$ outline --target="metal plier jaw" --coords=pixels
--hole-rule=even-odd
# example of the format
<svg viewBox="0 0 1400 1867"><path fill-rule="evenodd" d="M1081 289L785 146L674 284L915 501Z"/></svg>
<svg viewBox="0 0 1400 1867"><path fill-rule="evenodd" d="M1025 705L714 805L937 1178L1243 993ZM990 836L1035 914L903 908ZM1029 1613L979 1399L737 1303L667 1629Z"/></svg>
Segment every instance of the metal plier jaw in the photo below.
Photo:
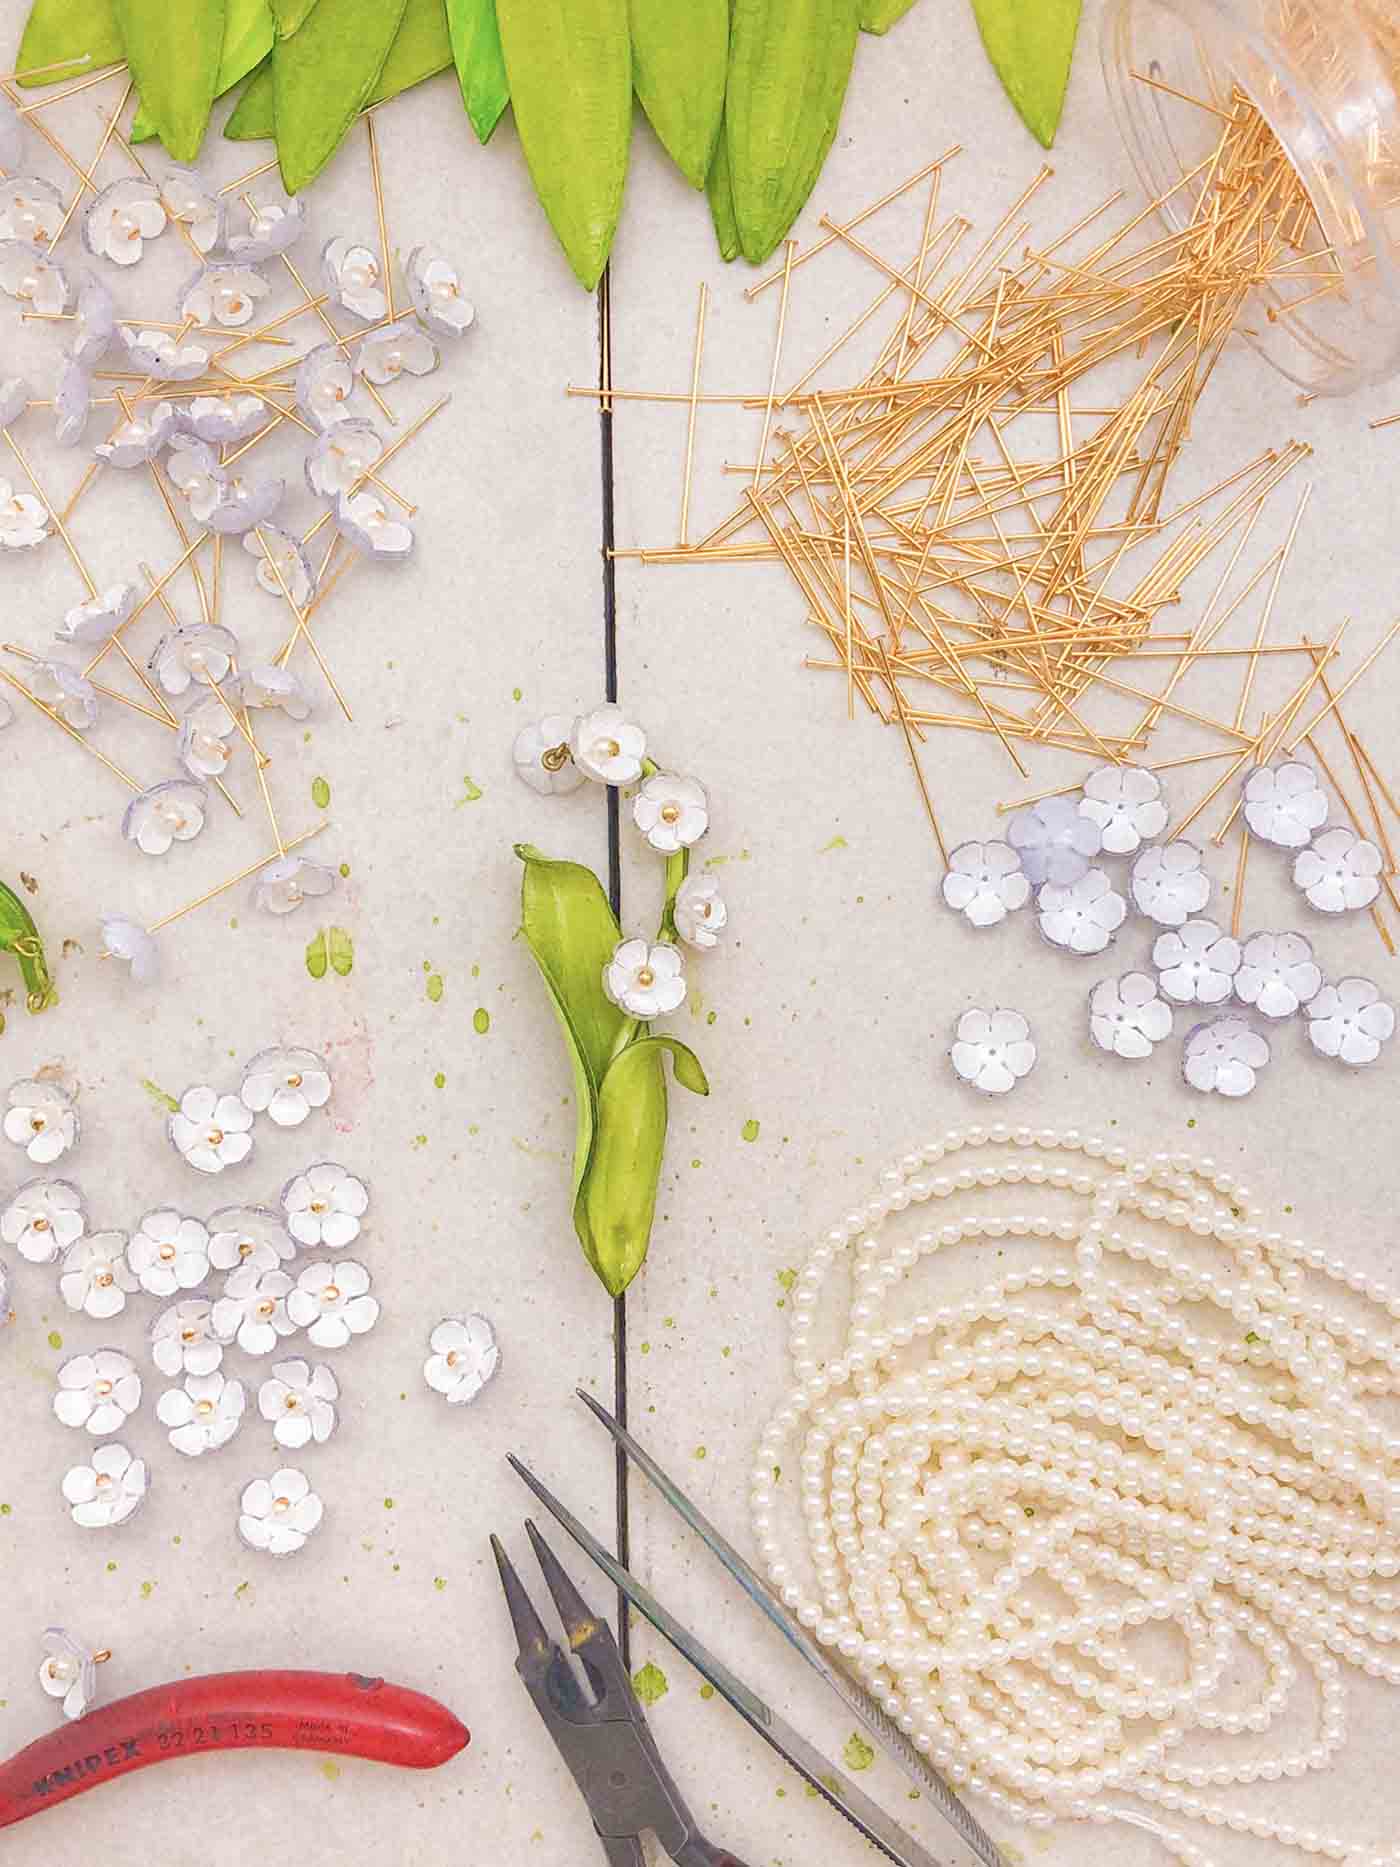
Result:
<svg viewBox="0 0 1400 1867"><path fill-rule="evenodd" d="M519 1648L516 1669L584 1797L610 1867L644 1867L640 1836L649 1830L678 1867L744 1867L740 1861L709 1843L699 1830L658 1749L608 1623L594 1615L534 1525L528 1520L525 1527L556 1608L572 1655L581 1664L594 1696L589 1702L563 1649L552 1640L498 1538L491 1539Z"/></svg>

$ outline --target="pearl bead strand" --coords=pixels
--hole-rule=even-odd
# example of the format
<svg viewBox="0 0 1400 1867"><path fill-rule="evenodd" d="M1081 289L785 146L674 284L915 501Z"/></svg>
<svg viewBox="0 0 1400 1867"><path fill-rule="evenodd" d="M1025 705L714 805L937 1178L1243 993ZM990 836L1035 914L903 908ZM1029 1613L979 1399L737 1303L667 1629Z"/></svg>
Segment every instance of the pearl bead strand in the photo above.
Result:
<svg viewBox="0 0 1400 1867"><path fill-rule="evenodd" d="M1212 1791L1325 1770L1347 1740L1344 1663L1400 1684L1400 1469L1400 1436L1373 1403L1400 1395L1400 1292L1275 1229L1239 1179L1212 1159L1162 1151L1142 1158L1092 1133L999 1125L948 1132L882 1172L877 1192L816 1242L789 1295L791 1387L760 1439L751 1479L751 1515L761 1559L789 1611L847 1663L935 1768L1011 1819L1125 1822L1150 1830L1182 1867L1220 1867L1188 1826L1230 1830L1351 1867L1400 1867L1400 1847L1360 1842L1220 1801ZM998 1256L969 1295L920 1304L914 1280L939 1253L1002 1239L1022 1242ZM1277 1730L1302 1679L1317 1701L1310 1736L1289 1742ZM1162 1634L1178 1649L1163 1667Z"/></svg>

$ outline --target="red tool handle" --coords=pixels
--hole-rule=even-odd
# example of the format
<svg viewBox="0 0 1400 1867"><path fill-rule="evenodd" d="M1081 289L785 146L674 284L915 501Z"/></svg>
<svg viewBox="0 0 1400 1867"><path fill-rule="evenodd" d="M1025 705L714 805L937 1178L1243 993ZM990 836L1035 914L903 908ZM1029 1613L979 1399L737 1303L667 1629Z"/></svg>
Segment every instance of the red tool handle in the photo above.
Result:
<svg viewBox="0 0 1400 1867"><path fill-rule="evenodd" d="M446 1707L421 1693L360 1675L297 1671L242 1671L188 1679L133 1694L46 1734L0 1765L0 1827L18 1822L101 1784L145 1767L190 1755L251 1747L328 1751L422 1770L442 1765L468 1745L470 1733Z"/></svg>

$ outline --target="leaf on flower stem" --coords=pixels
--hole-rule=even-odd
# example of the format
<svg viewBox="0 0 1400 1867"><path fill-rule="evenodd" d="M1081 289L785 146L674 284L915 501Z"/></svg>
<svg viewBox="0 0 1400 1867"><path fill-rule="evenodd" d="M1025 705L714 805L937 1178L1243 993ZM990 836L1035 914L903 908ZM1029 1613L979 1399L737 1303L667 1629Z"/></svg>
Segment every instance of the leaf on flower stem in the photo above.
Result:
<svg viewBox="0 0 1400 1867"><path fill-rule="evenodd" d="M667 1128L667 1090L660 1042L642 1039L622 1050L609 1067L599 1088L597 1125L590 1162L576 1201L575 1224L586 1255L611 1295L620 1297L641 1268L648 1249Z"/></svg>
<svg viewBox="0 0 1400 1867"><path fill-rule="evenodd" d="M260 65L273 48L274 24L268 0L228 0L221 57L216 86L216 96L222 96ZM156 126L142 106L137 112L130 135L132 143L147 141L157 135Z"/></svg>
<svg viewBox="0 0 1400 1867"><path fill-rule="evenodd" d="M368 103L374 106L451 66L452 54L442 0L409 0L401 24ZM275 133L276 116L272 63L270 59L253 73L223 131L229 140L254 140L272 138Z"/></svg>
<svg viewBox="0 0 1400 1867"><path fill-rule="evenodd" d="M600 1084L625 1029L633 1021L608 999L603 989L603 973L622 934L599 881L589 869L573 862L548 859L530 845L516 845L516 853L526 865L522 883L522 928L538 965L564 1005L576 1033L591 1076Z"/></svg>
<svg viewBox="0 0 1400 1867"><path fill-rule="evenodd" d="M169 153L180 162L191 162L198 154L216 92L224 42L226 15L226 0L183 0L173 9L166 0L115 0L115 10L131 74L141 95L143 108Z"/></svg>
<svg viewBox="0 0 1400 1867"><path fill-rule="evenodd" d="M698 1058L688 1046L673 1037L664 1034L637 1039L632 1048L650 1045L670 1052L677 1082L692 1093L702 1096L708 1096L710 1089L708 1078Z"/></svg>
<svg viewBox="0 0 1400 1867"><path fill-rule="evenodd" d="M340 926L330 926L327 936L327 945L330 967L341 978L347 977L352 972L354 961L354 948L352 936Z"/></svg>
<svg viewBox="0 0 1400 1867"><path fill-rule="evenodd" d="M252 73L224 126L223 135L227 140L255 140L272 138L275 131L275 111L272 62L270 57Z"/></svg>
<svg viewBox="0 0 1400 1867"><path fill-rule="evenodd" d="M22 901L7 885L0 883L0 951L11 952L19 965L26 990L28 1010L37 1014L57 1002L57 995L48 966L44 947L35 922Z"/></svg>
<svg viewBox="0 0 1400 1867"><path fill-rule="evenodd" d="M1030 130L1046 148L1052 145L1063 107L1081 11L1080 0L972 0L984 46L1013 104Z"/></svg>
<svg viewBox="0 0 1400 1867"><path fill-rule="evenodd" d="M727 263L736 258L740 251L739 233L735 215L727 136L722 125L706 184L706 191L721 256Z"/></svg>
<svg viewBox="0 0 1400 1867"><path fill-rule="evenodd" d="M25 26L15 65L18 70L39 70L71 56L74 66L43 71L41 75L22 81L27 89L48 86L80 77L85 69L93 71L125 59L125 50L112 0L34 0ZM87 64L78 64L86 55Z"/></svg>
<svg viewBox="0 0 1400 1867"><path fill-rule="evenodd" d="M305 962L308 973L315 981L325 977L328 966L328 952L326 931L322 929L314 936L305 949Z"/></svg>
<svg viewBox="0 0 1400 1867"><path fill-rule="evenodd" d="M307 19L318 0L268 0L276 22L276 30L279 37L291 37Z"/></svg>
<svg viewBox="0 0 1400 1867"><path fill-rule="evenodd" d="M915 0L863 0L860 19L861 29L868 33L880 35L885 33L911 9Z"/></svg>
<svg viewBox="0 0 1400 1867"><path fill-rule="evenodd" d="M275 131L283 183L288 194L296 194L319 174L373 94L404 16L406 0L320 0L297 32L276 42L272 61Z"/></svg>
<svg viewBox="0 0 1400 1867"><path fill-rule="evenodd" d="M509 99L509 88L496 13L496 0L446 0L447 23L464 106L479 143L487 144Z"/></svg>
<svg viewBox="0 0 1400 1867"><path fill-rule="evenodd" d="M704 189L720 128L726 87L729 46L729 0L691 0L678 7L673 0L628 0L633 54L633 81L638 99L664 148L694 187Z"/></svg>

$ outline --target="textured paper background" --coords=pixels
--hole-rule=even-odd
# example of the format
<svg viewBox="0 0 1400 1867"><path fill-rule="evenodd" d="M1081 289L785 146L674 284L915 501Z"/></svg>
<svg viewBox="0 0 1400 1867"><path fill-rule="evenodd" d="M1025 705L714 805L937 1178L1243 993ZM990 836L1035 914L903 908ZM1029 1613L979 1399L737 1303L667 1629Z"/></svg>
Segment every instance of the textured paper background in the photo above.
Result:
<svg viewBox="0 0 1400 1867"><path fill-rule="evenodd" d="M33 1678L38 1630L56 1619L112 1646L111 1695L189 1670L282 1663L377 1671L444 1696L474 1728L470 1752L424 1778L303 1755L233 1756L150 1773L5 1837L16 1867L57 1859L220 1867L268 1846L311 1867L352 1859L571 1867L595 1857L582 1807L518 1685L486 1535L499 1529L519 1556L525 1500L502 1455L522 1451L605 1533L612 1521L611 1464L571 1389L612 1392L612 1316L575 1249L567 1214L568 1074L516 928L518 838L602 864L607 842L599 797L537 801L509 774L509 739L524 719L594 699L603 684L599 419L563 386L597 382L598 324L534 209L508 120L487 152L470 143L454 86L441 77L380 116L393 244L435 240L462 259L480 313L478 333L404 407L451 388L455 405L394 464L394 481L422 504L417 558L398 575L357 568L324 611L322 641L357 714L268 732L289 831L313 821L312 775L332 785L327 855L352 867L334 914L269 926L240 892L184 924L162 992L142 998L94 960L97 912L111 905L154 917L257 856L267 830L251 806L163 864L144 863L118 840L121 787L34 717L0 737L0 856L35 876L45 929L86 948L61 965L62 1006L40 1022L14 1015L0 1044L4 1081L57 1062L81 1081L86 1136L71 1166L100 1222L127 1226L166 1199L199 1210L273 1192L302 1160L327 1153L368 1176L375 1199L364 1250L385 1306L380 1328L337 1359L346 1398L341 1435L305 1460L329 1506L326 1528L299 1559L275 1565L242 1549L232 1527L241 1483L276 1463L259 1422L221 1455L187 1465L165 1446L148 1401L127 1438L152 1461L157 1487L143 1517L112 1537L74 1531L55 1489L86 1443L51 1416L53 1368L73 1349L109 1340L136 1349L150 1302L106 1330L63 1312L46 1272L23 1268L0 1358L6 1448L0 1456L0 1752L19 1748L49 1722ZM867 1193L886 1157L988 1108L953 1085L942 1055L966 1003L1012 1003L1034 1016L1043 1061L1009 1106L1018 1119L1106 1126L1137 1147L1190 1147L1238 1164L1288 1224L1380 1272L1390 1262L1396 1194L1394 1065L1353 1078L1312 1060L1289 1029L1255 1098L1232 1109L1187 1094L1173 1052L1134 1068L1088 1049L1083 1000L1094 979L1144 962L1148 936L1130 928L1103 962L1072 962L1042 947L1027 923L981 938L934 905L930 834L895 735L846 718L843 683L799 666L819 645L783 572L768 566L649 569L624 560L617 573L621 687L664 758L708 782L734 940L694 968L693 1016L681 1017L715 1084L707 1104L677 1094L653 1260L629 1299L629 1387L638 1428L742 1544L755 1425L783 1388L780 1271L801 1263L807 1239ZM1324 635L1350 613L1349 667L1390 618L1389 431L1366 430L1388 399L1310 406L1242 347L1219 367L1178 480L1184 497L1291 434L1315 444L1314 493L1275 626ZM865 40L838 144L799 232L856 210L958 139L942 200L988 229L1041 159L1004 102L963 7L934 0L883 41ZM777 295L744 305L748 273L720 266L706 214L639 127L611 298L614 381L686 389L699 280L713 287L704 387L766 386ZM634 1647L668 1674L655 1729L713 1836L759 1867L870 1856L645 1630ZM244 1057L279 1039L327 1046L338 1072L334 1119L263 1144L247 1174L205 1187L180 1166L142 1083L233 1082ZM633 1489L636 1570L832 1755L851 1728L641 1488ZM1397 1802L1379 1767L1393 1747L1395 1709L1383 1688L1355 1681L1353 1749L1335 1778L1252 1793L1377 1842L1394 1830ZM680 505L684 409L618 405L615 453L619 544L672 542ZM1130 178L1104 105L1091 6L1041 226L1063 227ZM424 1336L440 1314L473 1304L497 1320L506 1369L482 1406L450 1417L421 1385ZM103 580L170 559L169 527L148 486L131 483L80 506L74 532ZM951 842L990 831L994 800L1019 794L999 750L933 741L926 769ZM798 276L784 378L846 326L873 293L869 269L834 256ZM753 459L761 417L716 407L699 418L691 536L721 517L741 483L720 467ZM58 544L3 565L5 634L36 645L80 591ZM340 230L375 237L363 136L313 189L307 255ZM1146 1835L1005 1834L1011 1860L1148 1867L1164 1857ZM1397 981L1367 922L1313 928L1327 969ZM964 1860L883 1759L863 1781L953 1867ZM1247 920L1256 927L1299 920L1281 864L1255 851ZM1379 756L1395 744L1395 674L1386 664L1349 709ZM301 950L320 919L353 930L353 976L309 981ZM625 842L626 918L650 921L659 877ZM53 333L23 326L0 305L3 354L52 359ZM119 289L134 307L187 268L164 250ZM159 765L145 727L116 726L102 742L143 774ZM881 251L912 251L921 199L869 230ZM1193 675L1187 696L1221 712L1233 705L1236 671ZM211 142L204 166L222 180L246 172L262 149ZM281 623L251 592L227 618L260 640ZM1255 535L1258 561L1285 532L1298 474ZM1257 1845L1211 1835L1224 1867L1278 1857ZM78 468L41 439L34 460L65 491ZM97 106L69 105L64 133L91 148ZM1035 788L1074 776L1076 761L1045 754ZM0 0L0 44L16 44L23 5ZM1185 627L1213 580L1207 570L1188 593ZM425 997L425 962L445 978L441 1002ZM1163 755L1203 743L1168 731Z"/></svg>

